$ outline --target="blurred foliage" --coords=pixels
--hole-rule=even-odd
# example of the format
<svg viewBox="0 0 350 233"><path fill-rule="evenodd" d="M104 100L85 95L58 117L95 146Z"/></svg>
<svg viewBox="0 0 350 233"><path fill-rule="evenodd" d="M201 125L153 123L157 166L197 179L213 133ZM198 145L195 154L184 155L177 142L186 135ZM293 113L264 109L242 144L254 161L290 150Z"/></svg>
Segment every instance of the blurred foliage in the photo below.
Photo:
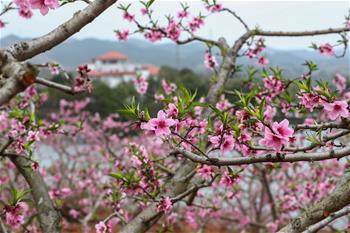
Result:
<svg viewBox="0 0 350 233"><path fill-rule="evenodd" d="M189 69L176 70L176 69L168 67L162 67L159 74L159 77L151 77L148 79L149 85L147 93L143 96L139 95L136 91L132 81L126 82L122 82L116 87L110 87L104 82L95 80L93 86L93 90L91 94L85 93L84 94L72 95L67 94L52 88L46 90L49 95L49 100L41 107L39 114L43 117L51 112L57 111L60 99L71 100L80 100L89 97L91 101L88 106L87 110L100 113L101 117L105 117L112 113L116 113L118 109L123 109L125 104L130 103L133 97L136 97L136 102L140 103L142 109L145 105L153 116L161 107L161 103L156 103L154 100L154 94L164 94L161 84L161 80L164 79L169 82L173 82L179 86L182 85L191 92L194 93L197 89L197 97L205 96L208 90L209 84L209 77L204 77L200 76ZM62 75L58 75L54 77L52 81L71 86L71 83Z"/></svg>
<svg viewBox="0 0 350 233"><path fill-rule="evenodd" d="M80 100L88 97L91 101L87 108L87 110L93 113L98 112L103 118L112 113L117 113L118 110L125 109L125 105L130 104L134 97L136 103L140 104L140 109L148 109L151 116L155 116L158 110L162 108L162 103L154 101L154 94L161 94L165 95L161 82L164 78L168 83L173 81L178 87L183 86L191 93L197 92L197 100L201 97L205 97L208 92L209 86L211 81L216 79L215 73L200 74L196 73L189 69L183 69L179 70L165 66L160 69L159 77L151 77L148 79L149 85L147 93L143 96L137 93L132 81L126 82L122 82L116 87L109 87L105 82L96 80L94 81L92 94L86 93L74 95L67 94L55 89L46 89L49 95L49 99L40 109L39 114L43 117L49 113L57 111L60 99L64 99L69 101L74 100ZM231 102L240 101L238 97L234 92L237 91L244 93L248 92L247 86L254 83L258 85L263 85L261 72L255 69L247 69L238 70L233 77L229 78L225 85L224 91L227 99ZM53 77L53 81L71 86L71 81L67 80L63 75L58 75ZM297 90L296 85L289 85L289 95L294 96ZM283 77L291 81L295 77ZM127 116L121 116L123 120L127 120ZM267 74L272 75L271 70Z"/></svg>

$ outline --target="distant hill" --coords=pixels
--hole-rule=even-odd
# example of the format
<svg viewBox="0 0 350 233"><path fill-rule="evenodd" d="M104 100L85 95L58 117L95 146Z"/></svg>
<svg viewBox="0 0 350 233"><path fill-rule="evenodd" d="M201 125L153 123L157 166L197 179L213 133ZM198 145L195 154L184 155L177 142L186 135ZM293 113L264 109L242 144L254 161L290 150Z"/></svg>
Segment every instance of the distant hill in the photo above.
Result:
<svg viewBox="0 0 350 233"><path fill-rule="evenodd" d="M126 42L94 39L69 39L60 45L49 51L34 58L32 62L40 63L50 61L54 61L60 64L67 69L74 69L77 65L88 62L96 56L111 50L116 50L125 54L129 57L129 62L142 63L148 63L160 66L166 65L177 68L189 68L198 72L204 72L203 59L203 54L206 48L204 44L200 43L193 43L179 46L169 43L161 43L153 44L147 41L138 39L131 39ZM339 59L329 58L321 55L315 51L309 50L277 50L269 47L265 52L272 66L277 65L285 70L285 74L290 75L299 75L306 69L301 65L306 60L312 60L318 64L320 68L317 75L324 76L328 76L336 72L340 72L344 74L349 74L350 67L349 50L346 57ZM0 45L4 47L17 41L28 40L14 35L12 35L1 38ZM255 64L251 61L241 57L238 61L239 64Z"/></svg>

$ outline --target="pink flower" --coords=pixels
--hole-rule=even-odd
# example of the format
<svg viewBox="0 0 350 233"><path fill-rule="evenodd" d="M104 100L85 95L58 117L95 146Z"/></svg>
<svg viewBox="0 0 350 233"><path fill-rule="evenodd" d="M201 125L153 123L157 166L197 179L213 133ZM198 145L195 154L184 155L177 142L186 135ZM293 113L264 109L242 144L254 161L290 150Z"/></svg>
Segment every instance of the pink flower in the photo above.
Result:
<svg viewBox="0 0 350 233"><path fill-rule="evenodd" d="M189 11L183 10L179 12L178 13L177 15L179 19L180 17L180 19L188 17L189 13L187 12Z"/></svg>
<svg viewBox="0 0 350 233"><path fill-rule="evenodd" d="M24 145L24 141L20 138L19 138L14 142L14 146L17 154L21 154L25 149Z"/></svg>
<svg viewBox="0 0 350 233"><path fill-rule="evenodd" d="M87 64L83 64L85 65L80 65L77 70L78 74L75 78L74 83L74 90L77 91L81 91L85 90L89 93L93 92L92 91L92 82L88 75L88 74L91 70L89 68Z"/></svg>
<svg viewBox="0 0 350 233"><path fill-rule="evenodd" d="M107 231L107 227L103 221L99 222L99 223L95 225L96 233L105 233Z"/></svg>
<svg viewBox="0 0 350 233"><path fill-rule="evenodd" d="M269 62L267 58L263 56L262 56L258 59L257 63L258 65L263 66L267 66Z"/></svg>
<svg viewBox="0 0 350 233"><path fill-rule="evenodd" d="M297 97L300 99L301 106L302 104L308 111L313 112L313 109L320 103L320 99L319 96L312 93L303 93L302 96Z"/></svg>
<svg viewBox="0 0 350 233"><path fill-rule="evenodd" d="M345 118L349 116L349 114L348 105L346 101L336 101L332 103L325 103L324 105L324 109L327 114L329 118L329 119L334 120L338 118L339 117L343 117Z"/></svg>
<svg viewBox="0 0 350 233"><path fill-rule="evenodd" d="M19 11L19 15L23 17L29 19L27 18L31 18L33 14L30 8L31 7L30 4L29 0L16 0L14 1L15 3L19 8L18 13Z"/></svg>
<svg viewBox="0 0 350 233"><path fill-rule="evenodd" d="M333 48L329 43L325 43L327 44L324 44L320 46L319 45L319 50L321 54L328 56L335 56L335 53Z"/></svg>
<svg viewBox="0 0 350 233"><path fill-rule="evenodd" d="M289 121L286 119L285 119L279 123L275 122L273 123L272 128L274 132L278 134L287 139L293 135L294 131L292 128L289 128Z"/></svg>
<svg viewBox="0 0 350 233"><path fill-rule="evenodd" d="M198 173L202 178L207 179L211 179L213 174L214 174L214 169L212 167L207 165L203 165L202 167L198 169Z"/></svg>
<svg viewBox="0 0 350 233"><path fill-rule="evenodd" d="M148 32L147 31L144 35L146 39L152 42L155 42L162 39L164 36L162 32L155 30L151 30L153 31Z"/></svg>
<svg viewBox="0 0 350 233"><path fill-rule="evenodd" d="M257 55L257 51L253 49L249 48L246 54L246 57L247 55L249 59L255 58Z"/></svg>
<svg viewBox="0 0 350 233"><path fill-rule="evenodd" d="M53 66L49 66L50 73L53 75L58 75L59 74L61 69L59 65L51 65Z"/></svg>
<svg viewBox="0 0 350 233"><path fill-rule="evenodd" d="M135 16L126 11L125 11L123 15L123 18L128 21L131 22L133 22L135 17Z"/></svg>
<svg viewBox="0 0 350 233"><path fill-rule="evenodd" d="M272 128L273 132L267 127L265 127L264 134L264 138L259 141L260 144L266 146L266 147L276 149L274 150L279 151L283 148L281 147L285 145L288 143L290 137L293 135L294 131L293 129L289 128L289 120L285 119L279 123L275 122L273 123Z"/></svg>
<svg viewBox="0 0 350 233"><path fill-rule="evenodd" d="M168 109L166 111L168 117L172 117L176 118L178 115L178 110L175 104L171 103L168 105Z"/></svg>
<svg viewBox="0 0 350 233"><path fill-rule="evenodd" d="M36 162L34 162L31 166L34 171L38 171L39 167L39 164Z"/></svg>
<svg viewBox="0 0 350 233"><path fill-rule="evenodd" d="M241 142L247 142L251 140L252 138L248 130L246 129L248 128L246 128L242 130L240 136L238 137L238 141Z"/></svg>
<svg viewBox="0 0 350 233"><path fill-rule="evenodd" d="M347 92L343 94L343 99L347 101L349 101L350 99L350 92Z"/></svg>
<svg viewBox="0 0 350 233"><path fill-rule="evenodd" d="M217 136L208 135L209 142L210 141L213 145L214 147L218 147L220 144L220 138L221 137Z"/></svg>
<svg viewBox="0 0 350 233"><path fill-rule="evenodd" d="M40 141L39 132L40 131L30 131L28 132L27 141Z"/></svg>
<svg viewBox="0 0 350 233"><path fill-rule="evenodd" d="M274 76L269 76L263 79L264 85L265 88L270 92L272 97L274 97L280 94L284 90L284 86L281 80L278 79Z"/></svg>
<svg viewBox="0 0 350 233"><path fill-rule="evenodd" d="M176 124L176 121L170 118L167 118L166 114L164 111L160 110L157 115L157 118L154 118L150 119L148 123L144 124L141 125L142 128L146 130L151 130L155 132L156 136L166 135L170 135L171 134L170 127Z"/></svg>
<svg viewBox="0 0 350 233"><path fill-rule="evenodd" d="M315 123L315 120L312 118L308 118L310 117L306 118L305 117L304 124L307 125L311 125Z"/></svg>
<svg viewBox="0 0 350 233"><path fill-rule="evenodd" d="M230 187L236 183L238 182L239 178L239 176L234 176L228 173L230 172L226 171L223 174L222 179L221 177L220 183L228 187Z"/></svg>
<svg viewBox="0 0 350 233"><path fill-rule="evenodd" d="M283 145L287 143L287 141L282 137L278 135L274 134L267 128L265 128L264 134L264 138L259 141L260 144L266 146L266 147L275 149L276 151L280 151Z"/></svg>
<svg viewBox="0 0 350 233"><path fill-rule="evenodd" d="M350 21L349 19L346 23L346 28L348 28L349 30L350 26Z"/></svg>
<svg viewBox="0 0 350 233"><path fill-rule="evenodd" d="M157 206L157 211L159 212L163 212L167 213L171 212L173 206L172 203L171 199L168 197L163 197L159 202Z"/></svg>
<svg viewBox="0 0 350 233"><path fill-rule="evenodd" d="M208 11L212 12L212 13L221 11L222 9L222 5L220 4L213 4L215 5L208 6L206 7Z"/></svg>
<svg viewBox="0 0 350 233"><path fill-rule="evenodd" d="M227 99L226 100L224 95L221 95L220 100L216 105L216 109L217 108L222 111L226 110L227 109L232 106L230 102Z"/></svg>
<svg viewBox="0 0 350 233"><path fill-rule="evenodd" d="M0 28L4 28L5 27L5 23L0 19Z"/></svg>
<svg viewBox="0 0 350 233"><path fill-rule="evenodd" d="M335 77L335 79L333 79L333 82L336 87L337 90L341 93L346 89L346 85L347 79L343 76L341 74L337 73Z"/></svg>
<svg viewBox="0 0 350 233"><path fill-rule="evenodd" d="M160 101L165 99L165 97L161 94L154 94L154 98L156 101Z"/></svg>
<svg viewBox="0 0 350 233"><path fill-rule="evenodd" d="M194 17L190 23L189 24L190 29L194 32L202 26L204 25L204 23L203 19L199 16L198 17Z"/></svg>
<svg viewBox="0 0 350 233"><path fill-rule="evenodd" d="M273 222L271 222L266 225L270 230L270 231L274 233L275 232L277 232L278 228L278 224Z"/></svg>
<svg viewBox="0 0 350 233"><path fill-rule="evenodd" d="M223 144L222 142L220 149L222 154L223 153L228 152L233 150L233 149L235 145L235 141L232 135L225 134L223 138Z"/></svg>
<svg viewBox="0 0 350 233"><path fill-rule="evenodd" d="M147 8L143 7L143 9L142 7L140 11L142 15L147 15L149 12Z"/></svg>
<svg viewBox="0 0 350 233"><path fill-rule="evenodd" d="M266 105L264 113L264 119L269 122L272 121L272 120L276 113L276 108L271 107L270 105Z"/></svg>
<svg viewBox="0 0 350 233"><path fill-rule="evenodd" d="M170 21L166 29L165 30L167 34L167 38L168 37L172 40L176 42L179 38L181 34L181 30L179 25L174 21L172 21L174 20Z"/></svg>
<svg viewBox="0 0 350 233"><path fill-rule="evenodd" d="M121 31L118 30L116 33L117 36L119 40L124 41L126 41L128 38L129 34L129 30L125 30Z"/></svg>
<svg viewBox="0 0 350 233"><path fill-rule="evenodd" d="M205 67L209 69L209 70L213 70L217 65L217 62L214 56L212 56L212 55L208 50L205 52L204 59L204 63Z"/></svg>
<svg viewBox="0 0 350 233"><path fill-rule="evenodd" d="M15 228L17 228L21 226L24 222L24 218L23 213L24 212L28 209L28 206L25 204L21 202L20 202L14 206L5 206L5 220L7 224Z"/></svg>
<svg viewBox="0 0 350 233"><path fill-rule="evenodd" d="M74 209L70 209L69 211L69 215L73 217L74 219L78 219L79 215L80 217L80 212Z"/></svg>
<svg viewBox="0 0 350 233"><path fill-rule="evenodd" d="M175 92L177 88L177 86L173 83L168 84L166 80L163 79L162 82L162 86L166 94L169 95L173 92Z"/></svg>
<svg viewBox="0 0 350 233"><path fill-rule="evenodd" d="M148 86L149 85L144 76L140 76L139 78L138 76L134 82L136 90L139 94L143 95L147 92Z"/></svg>
<svg viewBox="0 0 350 233"><path fill-rule="evenodd" d="M19 15L23 17L23 18L27 18L28 19L32 17L33 15L32 11L28 8L20 8L19 11Z"/></svg>
<svg viewBox="0 0 350 233"><path fill-rule="evenodd" d="M54 9L59 7L59 3L58 0L30 0L31 7L34 9L39 9L41 14L44 15L46 15L48 13L49 9Z"/></svg>

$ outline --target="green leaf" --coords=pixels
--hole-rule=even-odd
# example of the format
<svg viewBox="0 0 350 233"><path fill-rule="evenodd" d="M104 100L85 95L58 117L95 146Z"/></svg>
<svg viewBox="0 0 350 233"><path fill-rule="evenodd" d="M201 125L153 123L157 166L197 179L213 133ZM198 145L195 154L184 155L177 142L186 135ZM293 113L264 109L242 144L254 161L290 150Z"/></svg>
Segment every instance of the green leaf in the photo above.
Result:
<svg viewBox="0 0 350 233"><path fill-rule="evenodd" d="M138 114L140 113L139 104L136 104L135 99L134 97L133 97L130 105L125 104L124 107L126 109L121 109L116 111L130 118L138 119L140 115Z"/></svg>
<svg viewBox="0 0 350 233"><path fill-rule="evenodd" d="M121 172L117 172L113 173L111 173L108 175L119 180L124 180L124 174Z"/></svg>
<svg viewBox="0 0 350 233"><path fill-rule="evenodd" d="M11 199L10 204L14 206L15 205L25 197L31 190L32 189L29 189L21 191L17 190L14 186L10 191L11 191Z"/></svg>
<svg viewBox="0 0 350 233"><path fill-rule="evenodd" d="M148 8L156 1L154 0L149 0L147 3L146 7Z"/></svg>
<svg viewBox="0 0 350 233"><path fill-rule="evenodd" d="M265 109L266 103L266 98L264 98L261 102L259 106L259 112L257 118L262 121L263 121Z"/></svg>

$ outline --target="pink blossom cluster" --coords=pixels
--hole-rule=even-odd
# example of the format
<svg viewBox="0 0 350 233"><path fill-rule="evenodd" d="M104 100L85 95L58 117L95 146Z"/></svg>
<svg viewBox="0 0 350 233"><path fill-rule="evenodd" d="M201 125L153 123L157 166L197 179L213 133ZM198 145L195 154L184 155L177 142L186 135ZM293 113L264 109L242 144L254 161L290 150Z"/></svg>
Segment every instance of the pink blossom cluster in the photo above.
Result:
<svg viewBox="0 0 350 233"><path fill-rule="evenodd" d="M277 96L284 91L284 85L281 80L274 76L268 76L268 77L263 78L264 86L269 93L270 93L270 97L273 98Z"/></svg>
<svg viewBox="0 0 350 233"><path fill-rule="evenodd" d="M116 33L117 37L120 41L127 41L127 40L129 36L129 30L125 30L121 31L119 29Z"/></svg>
<svg viewBox="0 0 350 233"><path fill-rule="evenodd" d="M23 214L27 212L29 207L28 206L25 202L19 202L14 206L5 206L4 211L5 209L5 219L6 223L14 228L19 228L24 222L24 218Z"/></svg>
<svg viewBox="0 0 350 233"><path fill-rule="evenodd" d="M286 119L280 122L281 123L275 122L273 123L271 129L269 127L265 127L264 134L264 138L259 141L260 144L273 149L277 151L281 151L282 147L287 145L290 139L293 135L294 131L293 129L289 127L289 121Z"/></svg>
<svg viewBox="0 0 350 233"><path fill-rule="evenodd" d="M14 0L15 4L19 7L19 15L25 18L31 18L33 14L31 10L34 9L38 9L42 15L46 15L49 11L49 9L55 9L59 7L59 3L58 0Z"/></svg>
<svg viewBox="0 0 350 233"><path fill-rule="evenodd" d="M324 55L329 56L335 56L335 52L332 45L328 43L326 43L319 46L319 52Z"/></svg>
<svg viewBox="0 0 350 233"><path fill-rule="evenodd" d="M221 4L214 4L212 5L208 5L206 8L207 10L213 13L218 12L220 12L223 8Z"/></svg>
<svg viewBox="0 0 350 233"><path fill-rule="evenodd" d="M176 121L171 118L168 118L167 114L164 111L160 110L157 115L157 118L153 118L151 119L146 123L142 124L141 128L145 130L149 130L154 132L156 136L163 136L161 135L167 136L171 134L170 127L174 126L176 123Z"/></svg>
<svg viewBox="0 0 350 233"><path fill-rule="evenodd" d="M200 16L196 16L198 17L193 17L191 21L190 21L188 25L192 32L194 32L201 28L204 24L204 21L202 17Z"/></svg>
<svg viewBox="0 0 350 233"><path fill-rule="evenodd" d="M88 74L91 70L87 67L89 66L85 64L84 65L80 65L77 70L78 74L75 78L74 83L74 91L78 92L81 91L85 90L89 93L93 92L92 91L92 82L89 77Z"/></svg>
<svg viewBox="0 0 350 233"><path fill-rule="evenodd" d="M162 84L163 89L166 95L169 95L173 93L177 90L177 87L175 83L169 83L165 80L163 79L161 84Z"/></svg>
<svg viewBox="0 0 350 233"><path fill-rule="evenodd" d="M178 23L173 20L171 20L168 25L166 29L165 30L167 37L172 40L176 42L177 41L178 41L181 35L181 31L180 26Z"/></svg>
<svg viewBox="0 0 350 233"><path fill-rule="evenodd" d="M134 80L134 84L137 92L142 95L144 95L147 91L148 87L148 83L145 77L144 76L140 76L138 77Z"/></svg>
<svg viewBox="0 0 350 233"><path fill-rule="evenodd" d="M168 197L163 197L159 202L157 206L157 210L158 212L162 212L169 213L172 209L173 206L172 203L171 199Z"/></svg>
<svg viewBox="0 0 350 233"><path fill-rule="evenodd" d="M217 65L217 62L214 56L207 50L206 49L204 56L204 63L205 67L209 69L209 70L213 70Z"/></svg>
<svg viewBox="0 0 350 233"><path fill-rule="evenodd" d="M256 42L254 47L253 48L249 48L247 52L246 53L246 57L247 55L249 59L257 58L257 64L263 66L263 67L267 65L268 65L269 61L268 60L265 56L262 56L258 57L264 50L266 46L265 47L265 42L264 38L259 38Z"/></svg>

